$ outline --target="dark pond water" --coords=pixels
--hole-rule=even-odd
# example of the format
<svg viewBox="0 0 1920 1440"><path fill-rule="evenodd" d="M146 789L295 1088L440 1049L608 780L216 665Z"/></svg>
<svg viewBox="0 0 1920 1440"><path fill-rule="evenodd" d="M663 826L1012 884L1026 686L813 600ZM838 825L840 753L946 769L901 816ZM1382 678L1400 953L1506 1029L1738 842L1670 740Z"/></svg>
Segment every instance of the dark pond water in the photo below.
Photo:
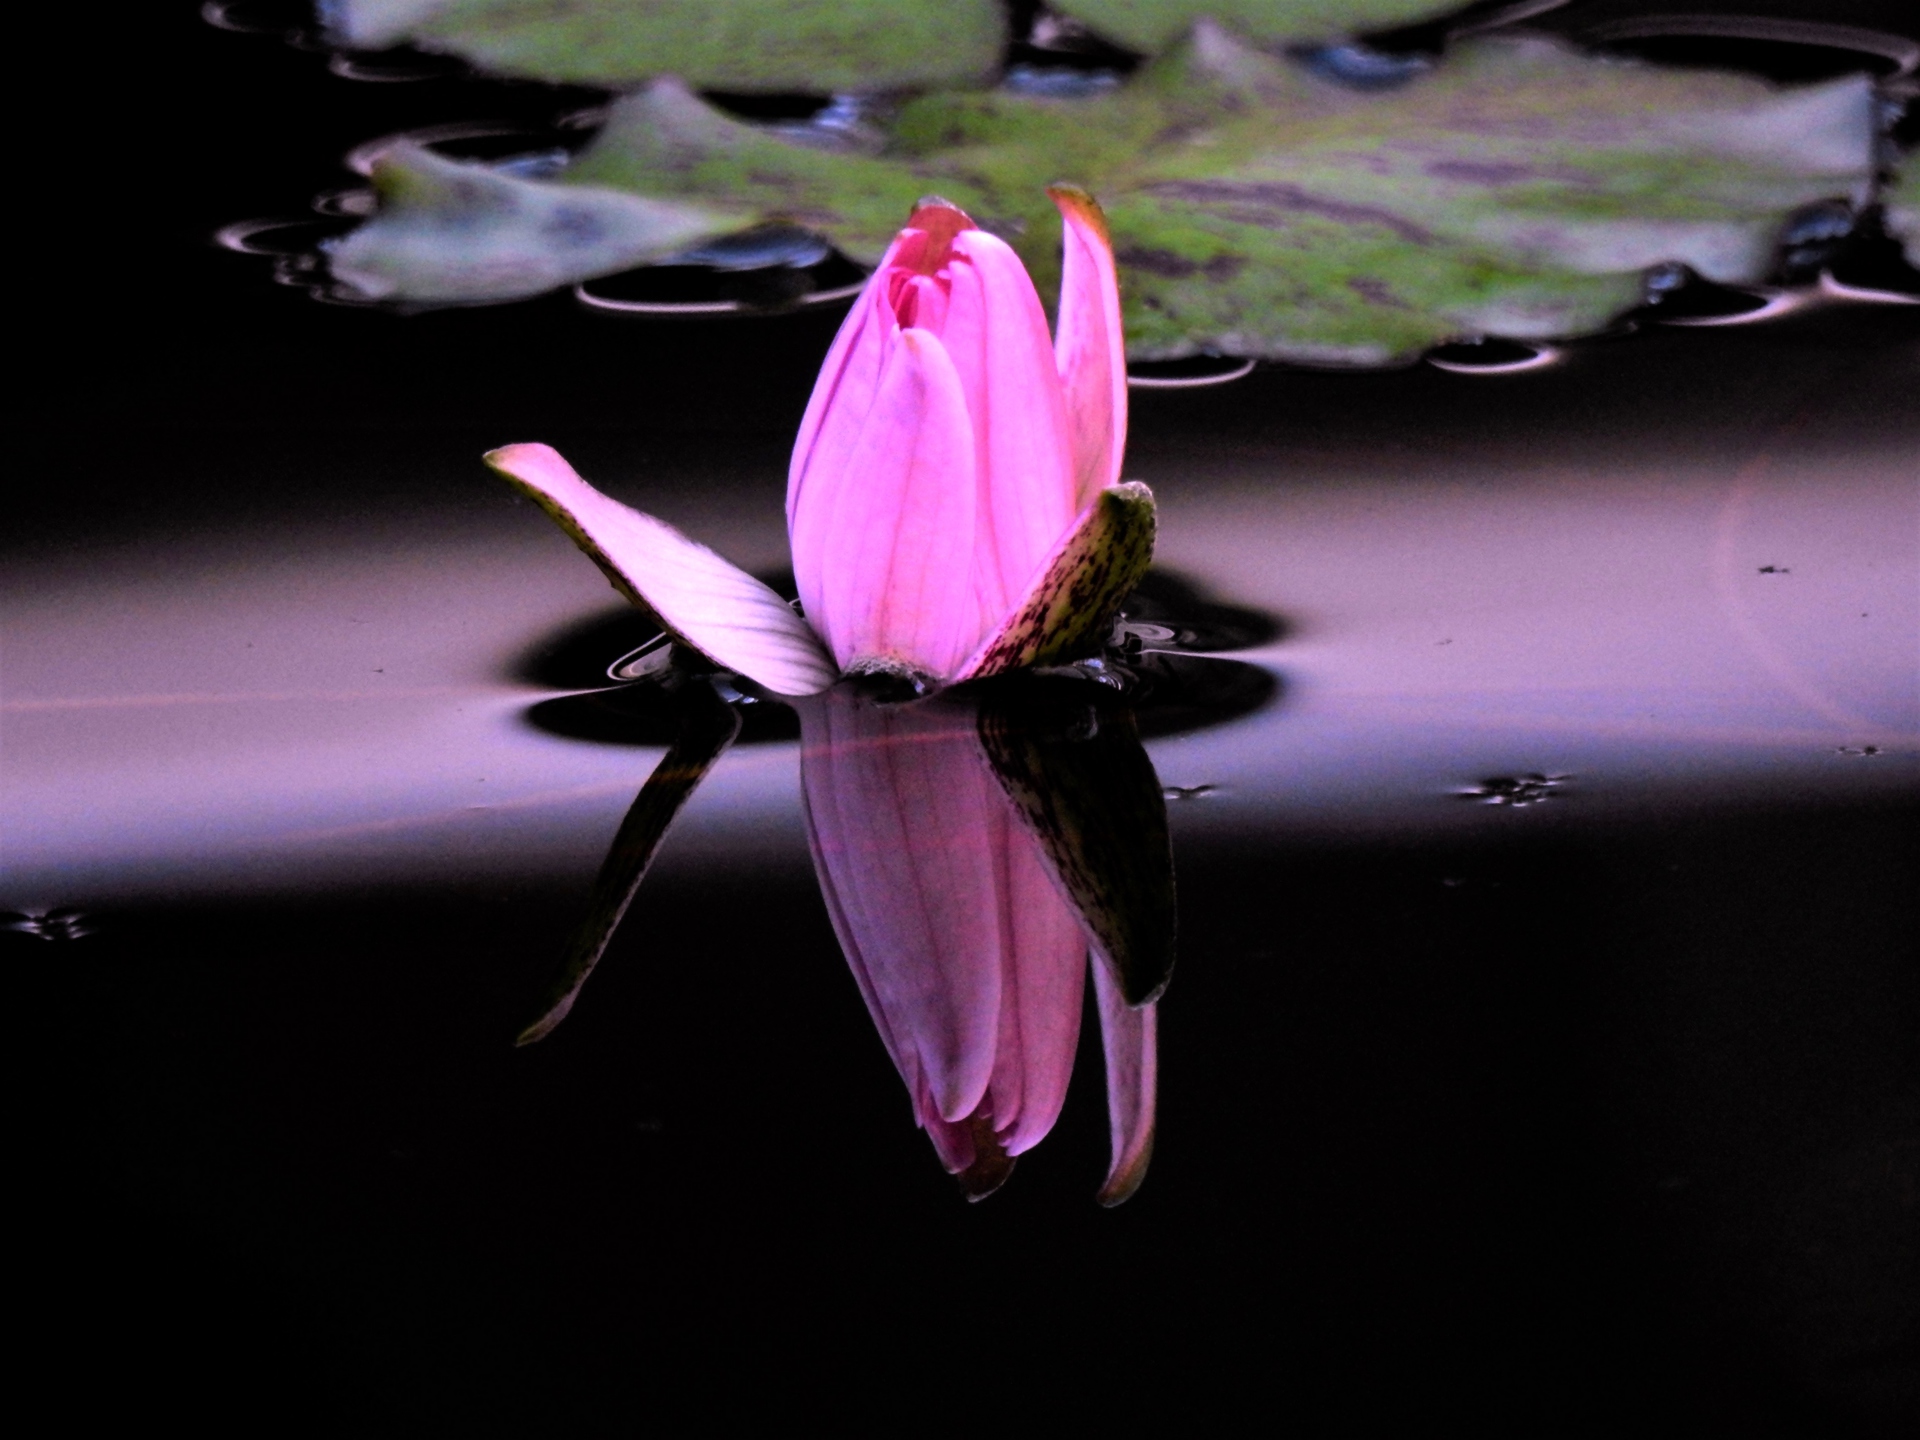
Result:
<svg viewBox="0 0 1920 1440"><path fill-rule="evenodd" d="M275 1433L710 1433L809 1419L939 1433L1053 1425L1219 1432L1249 1419L1317 1434L1443 1423L1511 1434L1903 1434L1920 1410L1920 884L1920 308L1818 297L1764 325L1646 327L1510 374L1258 372L1225 387L1136 391L1129 466L1161 499L1160 569L1134 614L1151 642L1224 652L1165 661L1136 703L1082 675L1053 709L991 696L932 721L743 706L740 737L707 768L565 1022L526 1047L640 787L701 705L603 680L648 633L560 534L478 465L501 442L546 439L607 487L773 577L787 564L781 505L791 434L839 312L669 325L553 301L407 317L319 305L205 239L237 215L299 213L352 143L446 114L418 85L345 83L317 57L207 28L180 6L123 32L93 78L126 121L117 166L71 245L71 312L50 341L33 472L6 531L4 942L29 1053L14 1189L32 1200L23 1304L49 1363L86 1363L71 1413L198 1416ZM916 1011L859 888L886 877L922 897L933 951L991 911L1065 929L1025 987L1029 1110L1059 1119L1007 1172L976 1127L928 1144L906 1084ZM1177 883L1177 958L1146 1035L1136 1008L1161 973L1087 976L1075 924L1120 926L1153 955L1164 824ZM1119 1131L1130 1199L1101 1207ZM1094 853L1072 906L1046 881ZM1048 851L1036 806L1082 842Z"/></svg>

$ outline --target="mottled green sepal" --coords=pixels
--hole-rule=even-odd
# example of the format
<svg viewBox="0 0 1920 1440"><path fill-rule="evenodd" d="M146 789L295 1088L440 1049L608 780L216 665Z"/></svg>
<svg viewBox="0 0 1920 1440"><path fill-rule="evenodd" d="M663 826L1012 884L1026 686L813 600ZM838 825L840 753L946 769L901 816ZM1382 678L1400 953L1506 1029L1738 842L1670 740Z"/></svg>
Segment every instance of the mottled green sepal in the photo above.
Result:
<svg viewBox="0 0 1920 1440"><path fill-rule="evenodd" d="M1150 488L1138 482L1125 482L1104 489L1057 548L1027 596L999 632L987 642L957 678L963 680L1082 657L1096 652L1104 643L1123 601L1145 574L1152 560L1156 530L1155 506Z"/></svg>

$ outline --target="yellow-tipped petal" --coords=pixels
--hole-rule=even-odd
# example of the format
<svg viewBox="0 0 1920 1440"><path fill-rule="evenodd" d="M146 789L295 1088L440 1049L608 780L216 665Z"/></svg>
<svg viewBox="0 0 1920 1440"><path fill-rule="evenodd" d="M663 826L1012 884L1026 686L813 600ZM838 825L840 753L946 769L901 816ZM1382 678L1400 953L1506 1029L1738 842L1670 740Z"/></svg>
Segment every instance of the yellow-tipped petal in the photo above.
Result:
<svg viewBox="0 0 1920 1440"><path fill-rule="evenodd" d="M1116 269L1105 217L1091 194L1072 186L1056 185L1048 189L1063 217L1062 275L1054 356L1063 387L1077 489L1076 504L1082 509L1105 488L1119 481L1127 429L1127 384Z"/></svg>

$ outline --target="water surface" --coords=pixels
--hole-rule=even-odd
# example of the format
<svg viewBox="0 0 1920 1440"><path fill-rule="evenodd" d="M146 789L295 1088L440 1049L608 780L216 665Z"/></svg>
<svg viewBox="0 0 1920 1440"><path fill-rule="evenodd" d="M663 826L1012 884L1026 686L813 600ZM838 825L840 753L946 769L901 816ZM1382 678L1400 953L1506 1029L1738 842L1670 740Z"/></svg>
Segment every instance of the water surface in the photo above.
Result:
<svg viewBox="0 0 1920 1440"><path fill-rule="evenodd" d="M783 567L784 450L835 317L806 314L733 327L655 326L552 304L403 318L315 307L188 245L241 207L191 188L163 209L175 277L46 416L47 468L6 539L4 908L30 918L6 933L37 1048L33 1179L59 1252L43 1313L157 1404L241 1405L224 1377L242 1370L320 1429L631 1429L669 1413L718 1429L785 1407L933 1428L1254 1413L1317 1430L1436 1417L1530 1434L1705 1426L1765 1434L1901 1433L1920 1379L1913 1213L1919 1115L1913 818L1920 781L1920 341L1911 307L1822 304L1750 329L1650 329L1522 374L1260 372L1223 389L1137 394L1129 467L1161 500L1163 568L1202 601L1266 616L1273 638L1231 656L1273 677L1262 709L1144 742L1165 798L1179 897L1178 961L1160 1006L1158 1142L1144 1184L1121 1208L1097 1207L1109 1130L1092 1002L1059 1123L992 1198L969 1206L924 1139L820 898L793 738L735 744L698 787L566 1025L517 1050L623 816L664 745L570 735L534 713L580 692L579 636L603 636L608 663L636 642L595 570L476 461L493 444L547 439L597 481L763 572ZM179 51L203 93L168 121L180 151L230 135L233 110L289 127L321 91L290 51L278 76L198 39ZM364 113L314 149L376 132Z"/></svg>

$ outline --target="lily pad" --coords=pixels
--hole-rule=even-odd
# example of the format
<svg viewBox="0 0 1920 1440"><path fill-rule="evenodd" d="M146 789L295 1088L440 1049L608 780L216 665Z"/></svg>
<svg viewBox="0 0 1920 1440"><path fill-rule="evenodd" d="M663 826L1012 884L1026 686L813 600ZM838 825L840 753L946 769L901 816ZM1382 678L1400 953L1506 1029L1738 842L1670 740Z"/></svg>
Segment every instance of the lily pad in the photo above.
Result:
<svg viewBox="0 0 1920 1440"><path fill-rule="evenodd" d="M724 114L670 78L619 100L594 144L553 181L515 180L530 195L637 195L675 219L711 214L716 233L766 221L804 225L864 264L874 261L919 196L939 192L1016 245L1045 293L1057 280L1059 229L1044 186L1067 179L1093 192L1106 208L1119 261L1129 356L1147 360L1206 352L1348 364L1388 364L1448 338L1492 334L1532 340L1593 332L1639 302L1647 269L1677 262L1723 284L1765 279L1787 217L1808 204L1839 198L1856 207L1872 198L1876 102L1864 76L1787 89L1748 77L1593 57L1539 37L1491 37L1459 45L1435 71L1389 92L1346 89L1202 21L1185 40L1108 93L1069 99L1001 89L926 92L893 111L875 154L815 147ZM339 252L405 299L526 294L526 276L552 274L556 284L609 272L584 248L565 264L530 256L517 273L498 257L538 228L488 242L492 269L423 264L422 238L442 228L452 249L483 249L472 210L444 210L448 185L412 181L418 155L392 156L382 211ZM504 274L520 288L489 292Z"/></svg>
<svg viewBox="0 0 1920 1440"><path fill-rule="evenodd" d="M676 74L696 86L740 92L809 92L916 87L986 78L997 67L1006 39L1006 14L997 0L337 0L323 8L336 38L357 48L380 48L403 42L461 57L490 73L624 89L659 74Z"/></svg>
<svg viewBox="0 0 1920 1440"><path fill-rule="evenodd" d="M1920 160L1910 156L1906 166L1890 188L1886 198L1886 224L1889 231L1901 241L1909 263L1920 269Z"/></svg>
<svg viewBox="0 0 1920 1440"><path fill-rule="evenodd" d="M539 294L588 276L611 273L661 259L733 225L730 211L690 201L668 200L582 184L544 185L482 166L449 161L418 145L400 144L375 163L373 175L380 205L377 216L336 244L330 258L334 275L374 299L444 304L498 301Z"/></svg>
<svg viewBox="0 0 1920 1440"><path fill-rule="evenodd" d="M1329 40L1405 24L1458 10L1462 3L1431 0L1052 0L1052 10L1078 21L1103 38L1143 54L1157 54L1179 40L1202 18L1218 22L1255 41L1272 42Z"/></svg>

